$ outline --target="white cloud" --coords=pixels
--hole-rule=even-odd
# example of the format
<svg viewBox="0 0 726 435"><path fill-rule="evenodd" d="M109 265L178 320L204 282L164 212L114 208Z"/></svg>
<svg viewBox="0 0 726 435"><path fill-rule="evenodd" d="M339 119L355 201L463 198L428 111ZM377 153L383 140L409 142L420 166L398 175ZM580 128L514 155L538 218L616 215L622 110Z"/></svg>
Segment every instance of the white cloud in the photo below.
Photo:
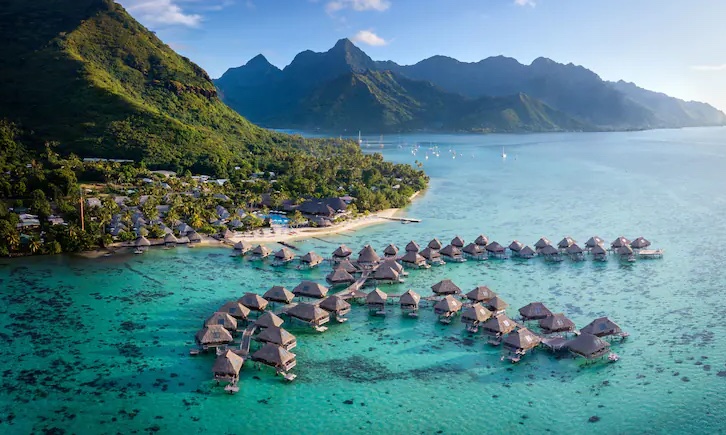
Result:
<svg viewBox="0 0 726 435"><path fill-rule="evenodd" d="M691 66L691 69L698 71L726 71L726 64L721 64L719 65L697 65Z"/></svg>
<svg viewBox="0 0 726 435"><path fill-rule="evenodd" d="M372 30L361 30L350 39L354 42L360 43L372 46L383 46L388 44L388 41L374 33Z"/></svg>
<svg viewBox="0 0 726 435"><path fill-rule="evenodd" d="M526 6L535 7L536 5L536 0L514 0L514 3L519 6Z"/></svg>
<svg viewBox="0 0 726 435"><path fill-rule="evenodd" d="M344 9L351 9L357 11L369 11L367 10L383 11L387 10L391 5L390 0L330 0L325 7L327 13L331 14Z"/></svg>
<svg viewBox="0 0 726 435"><path fill-rule="evenodd" d="M146 25L152 26L157 25L182 25L190 27L198 27L203 18L198 14L185 13L176 0L118 0L133 16Z"/></svg>

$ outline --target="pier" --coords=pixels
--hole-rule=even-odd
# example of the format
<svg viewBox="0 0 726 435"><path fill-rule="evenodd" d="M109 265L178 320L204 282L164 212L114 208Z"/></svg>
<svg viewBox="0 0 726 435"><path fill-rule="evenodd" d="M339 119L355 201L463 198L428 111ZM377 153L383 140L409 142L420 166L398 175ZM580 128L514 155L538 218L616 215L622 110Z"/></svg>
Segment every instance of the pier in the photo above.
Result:
<svg viewBox="0 0 726 435"><path fill-rule="evenodd" d="M398 221L402 223L419 223L423 221L420 219L415 218L395 217L383 217L381 218L393 221Z"/></svg>

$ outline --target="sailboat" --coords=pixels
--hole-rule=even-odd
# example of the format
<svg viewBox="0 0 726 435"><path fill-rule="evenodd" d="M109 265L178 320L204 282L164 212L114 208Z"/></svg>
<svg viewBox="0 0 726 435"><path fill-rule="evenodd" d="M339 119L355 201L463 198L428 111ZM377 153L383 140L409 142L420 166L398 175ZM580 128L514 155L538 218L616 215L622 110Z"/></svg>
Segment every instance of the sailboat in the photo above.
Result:
<svg viewBox="0 0 726 435"><path fill-rule="evenodd" d="M501 155L502 159L506 159L507 157L507 155L504 150L504 147L502 147L502 150Z"/></svg>
<svg viewBox="0 0 726 435"><path fill-rule="evenodd" d="M379 143L380 148L384 148L383 137L383 135L381 135L380 138L380 145Z"/></svg>
<svg viewBox="0 0 726 435"><path fill-rule="evenodd" d="M359 130L358 139L359 146L363 145L362 144L361 132Z"/></svg>

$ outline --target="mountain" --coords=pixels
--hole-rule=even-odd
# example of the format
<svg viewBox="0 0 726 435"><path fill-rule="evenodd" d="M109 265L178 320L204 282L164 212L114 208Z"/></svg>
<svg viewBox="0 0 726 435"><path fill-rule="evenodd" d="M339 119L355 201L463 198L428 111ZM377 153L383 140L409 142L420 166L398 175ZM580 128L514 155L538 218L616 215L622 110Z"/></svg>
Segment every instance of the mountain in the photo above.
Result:
<svg viewBox="0 0 726 435"><path fill-rule="evenodd" d="M384 132L423 130L466 131L552 131L589 129L588 125L574 120L568 116L518 92L506 96L469 98L443 89L427 81L414 80L399 73L395 64L388 69L382 67L382 63L374 61L347 39L342 39L329 51L322 53L307 51L298 54L290 64L281 71L258 56L242 67L231 69L215 82L225 102L233 108L253 121L267 126L306 129L321 129L334 131L363 129ZM256 70L262 70L266 75L258 74Z"/></svg>
<svg viewBox="0 0 726 435"><path fill-rule="evenodd" d="M591 70L572 64L562 64L540 57L527 66L512 58L497 56L470 63L462 62L447 56L434 56L412 65L402 66L390 61L374 61L348 40L342 40L326 53L302 52L271 81L259 80L257 75L246 85L241 85L251 73L246 66L229 70L215 83L227 103L252 120L268 126L318 128L334 130L342 128L385 130L402 131L416 129L480 131L482 125L488 125L487 131L538 131L595 129L618 130L726 124L726 115L707 104L682 101L621 83L606 82ZM521 114L524 104L533 115L512 123L502 122L501 112L508 110ZM497 111L476 109L505 103L514 105ZM365 72L388 72L383 84L381 76L374 76ZM413 81L429 83L434 86L414 85ZM357 81L357 92L351 91ZM490 121L482 116L493 116ZM472 112L462 113L464 108Z"/></svg>

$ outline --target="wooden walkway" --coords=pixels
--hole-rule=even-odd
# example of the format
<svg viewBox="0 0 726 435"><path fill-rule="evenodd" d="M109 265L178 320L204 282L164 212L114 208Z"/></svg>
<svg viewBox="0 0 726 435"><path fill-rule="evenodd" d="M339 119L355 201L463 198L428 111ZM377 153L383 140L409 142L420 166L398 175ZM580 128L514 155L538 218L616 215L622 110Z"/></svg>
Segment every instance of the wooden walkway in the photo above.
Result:
<svg viewBox="0 0 726 435"><path fill-rule="evenodd" d="M419 223L423 220L414 218L396 217L383 217L381 218L393 221L396 221L408 223Z"/></svg>
<svg viewBox="0 0 726 435"><path fill-rule="evenodd" d="M257 326L253 323L246 328L243 333L241 342L240 343L240 348L238 354L241 356L245 357L249 355L252 337L257 330Z"/></svg>
<svg viewBox="0 0 726 435"><path fill-rule="evenodd" d="M373 271L371 270L364 271L359 279L344 290L336 294L338 296L345 300L345 299L364 298L367 296L365 293L360 290L363 287Z"/></svg>

